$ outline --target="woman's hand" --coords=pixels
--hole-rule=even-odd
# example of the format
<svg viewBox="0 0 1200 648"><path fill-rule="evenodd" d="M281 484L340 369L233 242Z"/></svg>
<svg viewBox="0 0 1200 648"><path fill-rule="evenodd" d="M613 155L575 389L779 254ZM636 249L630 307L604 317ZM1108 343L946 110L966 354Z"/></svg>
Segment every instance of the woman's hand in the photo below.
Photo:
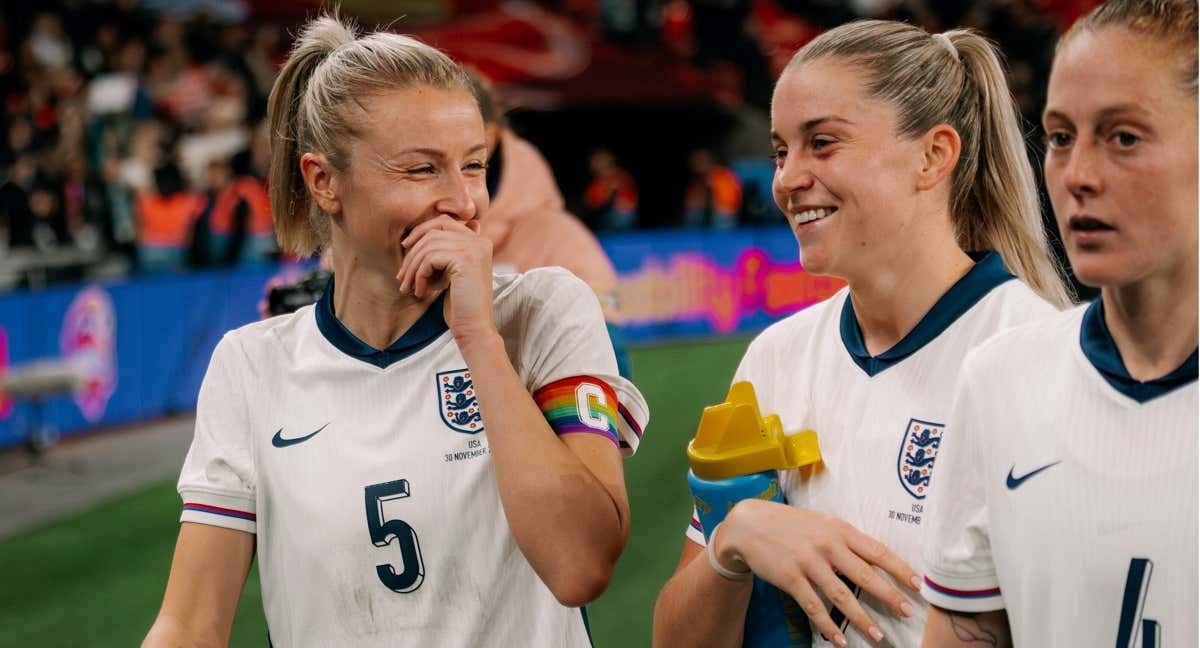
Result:
<svg viewBox="0 0 1200 648"><path fill-rule="evenodd" d="M845 645L845 639L818 596L817 588L866 636L878 641L883 634L841 578L839 573L906 618L914 613L911 602L874 568L880 567L895 580L914 591L919 591L920 582L915 572L883 544L836 517L763 500L749 499L736 504L712 542L718 543L713 547L721 564L732 569L750 568L758 576L791 595L822 634L837 645Z"/></svg>
<svg viewBox="0 0 1200 648"><path fill-rule="evenodd" d="M479 221L472 220L465 223L448 216L439 216L417 225L401 243L406 251L397 276L402 293L409 293L418 298L445 289L449 290L445 307L446 322L460 343L495 331L492 280L492 245L489 239L479 235Z"/></svg>

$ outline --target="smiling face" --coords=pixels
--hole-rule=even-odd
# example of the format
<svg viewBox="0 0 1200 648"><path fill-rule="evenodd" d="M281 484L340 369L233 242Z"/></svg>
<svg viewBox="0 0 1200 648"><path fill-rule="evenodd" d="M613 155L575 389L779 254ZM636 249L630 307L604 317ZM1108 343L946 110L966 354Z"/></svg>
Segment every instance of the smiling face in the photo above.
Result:
<svg viewBox="0 0 1200 648"><path fill-rule="evenodd" d="M919 139L903 140L896 137L896 112L890 105L867 96L862 72L852 64L834 59L821 59L785 72L778 82L772 102L772 139L777 166L773 184L774 200L786 216L800 246L802 265L811 273L837 276L851 281L870 272L873 265L910 238L909 229L917 209L915 176L921 167L923 147Z"/></svg>
<svg viewBox="0 0 1200 648"><path fill-rule="evenodd" d="M446 90L422 85L358 100L363 109L351 117L359 132L348 144L346 169L333 172L330 188L337 203L320 205L329 213L335 213L333 238L336 257L353 254L365 265L394 276L404 255L400 242L417 223L445 214L464 222L475 219L489 206L485 175L487 156L485 128L476 101L464 90Z"/></svg>
<svg viewBox="0 0 1200 648"><path fill-rule="evenodd" d="M1107 27L1096 32L1082 31L1065 44L1054 62L1043 121L1047 135L1046 180L1056 217L1073 269L1081 282L1094 286L1125 286L1156 275L1167 275L1189 261L1195 269L1197 239L1197 95L1182 88L1168 49L1122 27Z"/></svg>

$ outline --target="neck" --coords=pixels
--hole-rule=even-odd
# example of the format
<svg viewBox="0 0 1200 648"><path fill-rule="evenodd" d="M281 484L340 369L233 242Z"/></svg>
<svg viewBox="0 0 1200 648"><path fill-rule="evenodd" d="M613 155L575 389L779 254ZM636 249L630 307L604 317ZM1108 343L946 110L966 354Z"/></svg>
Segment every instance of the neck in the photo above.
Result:
<svg viewBox="0 0 1200 648"><path fill-rule="evenodd" d="M1171 272L1119 287L1103 287L1102 293L1105 321L1128 372L1136 380L1143 382L1164 376L1180 366L1198 347L1197 288L1197 261L1193 256L1190 263L1182 264Z"/></svg>
<svg viewBox="0 0 1200 648"><path fill-rule="evenodd" d="M399 293L399 282L395 277L370 269L354 254L337 250L334 255L334 287L333 304L335 313L339 321L358 338L376 349L384 349L401 337L425 312L437 295L431 295L421 300Z"/></svg>
<svg viewBox="0 0 1200 648"><path fill-rule="evenodd" d="M947 232L944 241L891 247L889 256L876 256L861 277L849 278L850 296L867 351L873 356L881 354L894 346L912 331L938 300L972 268L973 260L958 247L951 232Z"/></svg>

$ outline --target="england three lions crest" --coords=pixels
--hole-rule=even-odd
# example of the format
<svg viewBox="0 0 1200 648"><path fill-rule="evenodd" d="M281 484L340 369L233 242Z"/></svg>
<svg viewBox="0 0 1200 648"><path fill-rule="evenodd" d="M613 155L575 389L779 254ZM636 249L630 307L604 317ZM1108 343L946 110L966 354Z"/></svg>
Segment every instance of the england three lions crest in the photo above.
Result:
<svg viewBox="0 0 1200 648"><path fill-rule="evenodd" d="M901 444L897 464L898 474L901 484L907 492L917 499L924 499L928 493L932 470L945 427L944 423L934 423L910 418Z"/></svg>
<svg viewBox="0 0 1200 648"><path fill-rule="evenodd" d="M483 424L469 369L461 369L437 373L436 377L440 415L445 424L455 431L471 434L477 433L483 430Z"/></svg>

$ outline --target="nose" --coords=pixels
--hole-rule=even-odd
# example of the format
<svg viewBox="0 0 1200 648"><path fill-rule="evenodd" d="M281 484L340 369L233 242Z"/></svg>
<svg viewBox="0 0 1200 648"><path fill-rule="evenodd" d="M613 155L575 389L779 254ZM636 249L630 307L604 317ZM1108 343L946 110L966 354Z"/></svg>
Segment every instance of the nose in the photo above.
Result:
<svg viewBox="0 0 1200 648"><path fill-rule="evenodd" d="M789 196L812 188L816 180L807 162L801 155L793 153L785 157L783 165L776 167L773 184L775 196L780 208L785 211L788 209L787 200Z"/></svg>
<svg viewBox="0 0 1200 648"><path fill-rule="evenodd" d="M470 180L459 170L454 170L444 175L442 194L436 204L436 208L440 214L446 215L463 222L475 219L479 211L479 206L472 194Z"/></svg>
<svg viewBox="0 0 1200 648"><path fill-rule="evenodd" d="M1088 197L1095 196L1102 188L1100 176L1097 167L1099 163L1097 147L1094 143L1085 141L1082 137L1072 148L1062 178L1065 187L1076 200L1082 200Z"/></svg>

